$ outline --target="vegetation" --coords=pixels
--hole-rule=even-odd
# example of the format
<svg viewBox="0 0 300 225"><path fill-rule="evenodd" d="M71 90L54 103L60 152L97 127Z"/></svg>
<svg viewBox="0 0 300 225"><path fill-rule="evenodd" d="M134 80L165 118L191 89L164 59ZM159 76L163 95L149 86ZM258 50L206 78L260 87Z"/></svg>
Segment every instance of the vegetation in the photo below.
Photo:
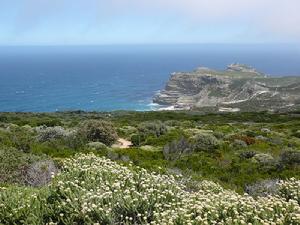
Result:
<svg viewBox="0 0 300 225"><path fill-rule="evenodd" d="M79 135L89 141L96 142L101 142L109 146L113 144L117 139L117 134L114 127L113 126L110 122L102 120L89 120L85 122L80 126L79 131Z"/></svg>
<svg viewBox="0 0 300 225"><path fill-rule="evenodd" d="M75 111L74 112L40 113L0 113L0 224L155 224L300 224L299 192L300 188L300 113L296 112L280 114L263 112L257 113L202 114L197 112L129 112L121 111L105 113ZM131 147L123 149L114 145L119 137L133 142Z"/></svg>
<svg viewBox="0 0 300 225"><path fill-rule="evenodd" d="M240 195L233 191L226 190L217 184L207 181L203 181L194 186L194 190L187 190L188 185L180 176L162 175L148 172L144 169L133 167L130 163L128 167L123 166L104 158L100 158L93 155L79 155L72 159L65 160L63 171L57 175L50 186L44 189L36 190L9 188L2 188L0 195L0 219L3 224L125 224L233 224L300 224L300 197L299 192L300 182L293 179L277 182L279 195L253 198L247 195Z"/></svg>

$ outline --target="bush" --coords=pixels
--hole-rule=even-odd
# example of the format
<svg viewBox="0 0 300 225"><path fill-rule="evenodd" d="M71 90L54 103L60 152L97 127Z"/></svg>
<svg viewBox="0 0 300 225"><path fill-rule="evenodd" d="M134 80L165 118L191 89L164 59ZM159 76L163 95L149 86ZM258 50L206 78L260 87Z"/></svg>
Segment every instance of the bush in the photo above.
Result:
<svg viewBox="0 0 300 225"><path fill-rule="evenodd" d="M300 130L296 130L298 131L294 131L292 134L292 136L299 138L300 138Z"/></svg>
<svg viewBox="0 0 300 225"><path fill-rule="evenodd" d="M225 136L225 134L221 132L217 131L216 131L212 133L214 134L213 135L218 139L223 139Z"/></svg>
<svg viewBox="0 0 300 225"><path fill-rule="evenodd" d="M256 162L260 164L261 165L269 165L274 163L274 159L271 155L263 153L258 153L260 154L256 154L253 158L254 162Z"/></svg>
<svg viewBox="0 0 300 225"><path fill-rule="evenodd" d="M243 153L242 151L239 155L240 158L245 159L249 159L254 157L257 153L254 151L244 151Z"/></svg>
<svg viewBox="0 0 300 225"><path fill-rule="evenodd" d="M133 134L131 137L131 139L132 145L138 147L145 141L144 136L137 134Z"/></svg>
<svg viewBox="0 0 300 225"><path fill-rule="evenodd" d="M69 132L68 132L67 136L65 136L62 140L62 144L63 144L72 149L76 150L80 150L84 147L85 143L85 139L77 132L79 131L74 130Z"/></svg>
<svg viewBox="0 0 300 225"><path fill-rule="evenodd" d="M239 148L243 148L247 147L247 143L245 141L237 139L236 138L232 144L233 147Z"/></svg>
<svg viewBox="0 0 300 225"><path fill-rule="evenodd" d="M31 154L27 154L14 148L3 148L5 149L0 149L0 183L13 183L22 184L24 183L24 179L23 175L24 169L30 165L32 163L40 159L38 157Z"/></svg>
<svg viewBox="0 0 300 225"><path fill-rule="evenodd" d="M104 224L108 225L117 224L135 225L140 224L245 224L288 224L295 225L300 223L299 212L299 195L300 181L295 179L284 181L279 181L279 196L260 197L254 198L250 196L238 194L234 191L225 189L216 183L204 180L199 183L191 183L187 180L179 180L177 176L152 173L140 168L126 167L107 159L97 157L93 155L79 155L72 159L65 160L62 172L58 174L48 188L37 188L33 189L12 187L0 188L0 224L57 224L61 225L72 224Z"/></svg>
<svg viewBox="0 0 300 225"><path fill-rule="evenodd" d="M246 186L245 191L250 195L256 197L260 196L261 197L265 197L269 195L278 195L279 193L279 185L278 180L262 180L264 181L257 182L253 184L249 185Z"/></svg>
<svg viewBox="0 0 300 225"><path fill-rule="evenodd" d="M164 157L168 160L175 160L179 158L183 155L188 154L193 152L193 148L191 144L188 141L188 140L182 137L182 138L178 140L174 140L174 141L164 146L163 151Z"/></svg>
<svg viewBox="0 0 300 225"><path fill-rule="evenodd" d="M197 151L204 151L211 152L215 151L218 147L219 146L219 142L217 138L213 135L212 134L208 134L202 133L204 134L198 134L194 137L192 138L193 148Z"/></svg>
<svg viewBox="0 0 300 225"><path fill-rule="evenodd" d="M71 134L71 131L68 131L64 129L65 128L59 126L51 127L42 126L36 128L37 134L37 140L40 142L45 142L57 139L59 139L67 137Z"/></svg>
<svg viewBox="0 0 300 225"><path fill-rule="evenodd" d="M300 165L300 151L294 150L290 150L283 152L280 156L280 163L284 165Z"/></svg>
<svg viewBox="0 0 300 225"><path fill-rule="evenodd" d="M48 159L49 160L41 160L33 163L26 168L24 172L24 180L27 185L36 187L41 186L43 186L47 184L51 181L52 177L52 175L56 174L58 171L53 161Z"/></svg>
<svg viewBox="0 0 300 225"><path fill-rule="evenodd" d="M100 142L89 142L87 145L88 148L94 150L100 150L107 149L107 147L104 143Z"/></svg>
<svg viewBox="0 0 300 225"><path fill-rule="evenodd" d="M137 132L137 128L136 128L132 126L125 126L118 128L118 130L117 130L119 135L123 136L128 137L133 134Z"/></svg>
<svg viewBox="0 0 300 225"><path fill-rule="evenodd" d="M31 144L33 140L32 135L32 133L26 128L19 127L17 126L12 126L14 127L10 127L9 132L10 130L9 134L12 144L12 146L19 150L27 153L31 151Z"/></svg>
<svg viewBox="0 0 300 225"><path fill-rule="evenodd" d="M114 127L112 123L107 121L101 120L90 120L86 121L82 124L81 125L79 129L79 134L87 140L87 141L92 142L101 142L108 146L111 146L118 138L118 136Z"/></svg>
<svg viewBox="0 0 300 225"><path fill-rule="evenodd" d="M246 136L250 137L254 137L258 135L257 133L251 130L248 130L244 132Z"/></svg>
<svg viewBox="0 0 300 225"><path fill-rule="evenodd" d="M158 137L166 133L167 132L167 128L165 124L160 121L156 121L152 122L147 122L141 123L138 127L139 134L146 137L147 136L153 136Z"/></svg>
<svg viewBox="0 0 300 225"><path fill-rule="evenodd" d="M233 138L235 140L239 140L244 141L247 145L251 145L256 143L256 142L255 138L249 136L239 135L234 135Z"/></svg>

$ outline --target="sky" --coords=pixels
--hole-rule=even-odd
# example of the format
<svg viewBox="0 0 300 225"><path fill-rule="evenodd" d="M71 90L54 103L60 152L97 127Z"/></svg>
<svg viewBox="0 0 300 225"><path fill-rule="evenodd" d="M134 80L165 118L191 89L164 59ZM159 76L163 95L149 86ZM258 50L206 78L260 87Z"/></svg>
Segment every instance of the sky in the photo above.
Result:
<svg viewBox="0 0 300 225"><path fill-rule="evenodd" d="M122 44L157 44L202 43L300 43L300 0L0 0L0 45L99 45Z"/></svg>

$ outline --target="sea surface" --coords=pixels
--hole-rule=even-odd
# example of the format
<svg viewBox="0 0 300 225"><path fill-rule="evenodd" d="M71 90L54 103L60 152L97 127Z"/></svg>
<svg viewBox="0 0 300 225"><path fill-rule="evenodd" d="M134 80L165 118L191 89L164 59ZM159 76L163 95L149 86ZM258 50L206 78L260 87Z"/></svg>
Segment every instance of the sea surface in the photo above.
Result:
<svg viewBox="0 0 300 225"><path fill-rule="evenodd" d="M124 110L154 110L158 108L151 100L154 94L164 87L171 73L177 71L190 71L200 66L204 66L219 69L225 69L228 64L235 62L251 65L261 71L274 76L283 75L300 75L300 46L286 45L233 45L209 44L207 45L157 45L105 46L29 46L10 46L0 47L0 111L29 111L42 112L72 110L101 111Z"/></svg>

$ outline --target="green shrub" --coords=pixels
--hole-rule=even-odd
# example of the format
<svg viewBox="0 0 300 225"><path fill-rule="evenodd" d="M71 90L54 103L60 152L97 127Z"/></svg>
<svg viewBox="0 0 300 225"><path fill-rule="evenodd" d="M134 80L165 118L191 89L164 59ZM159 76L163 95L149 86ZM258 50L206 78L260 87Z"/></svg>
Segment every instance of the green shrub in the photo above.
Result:
<svg viewBox="0 0 300 225"><path fill-rule="evenodd" d="M247 143L245 141L237 139L235 139L232 144L233 147L238 148L246 148L247 147Z"/></svg>
<svg viewBox="0 0 300 225"><path fill-rule="evenodd" d="M89 142L87 145L88 148L94 150L100 150L107 149L107 147L104 143L100 142Z"/></svg>
<svg viewBox="0 0 300 225"><path fill-rule="evenodd" d="M269 195L278 195L279 193L279 185L278 180L270 179L266 180L265 180L254 183L246 186L245 191L250 195L254 197L258 197L258 196L262 197L266 197Z"/></svg>
<svg viewBox="0 0 300 225"><path fill-rule="evenodd" d="M133 134L131 137L131 139L132 145L137 147L139 146L145 141L144 136L137 134Z"/></svg>
<svg viewBox="0 0 300 225"><path fill-rule="evenodd" d="M51 127L58 126L62 126L62 122L58 119L47 119L39 121L35 124L38 126L44 126Z"/></svg>
<svg viewBox="0 0 300 225"><path fill-rule="evenodd" d="M197 151L201 151L214 152L219 146L219 142L217 138L213 135L212 134L202 133L203 134L198 134L194 137L192 138L193 148Z"/></svg>
<svg viewBox="0 0 300 225"><path fill-rule="evenodd" d="M126 167L107 159L97 157L93 155L80 155L73 159L65 160L62 172L57 175L51 184L46 188L18 188L14 187L0 188L0 224L6 225L15 224L45 224L52 225L57 224L61 225L78 224L103 224L107 225L120 224L132 225L141 224L249 224L289 224L294 225L299 224L299 205L300 199L299 192L300 184L299 180L293 179L278 182L279 186L279 196L259 197L255 198L239 194L231 190L226 190L218 184L211 181L204 180L198 183L189 184L187 179L181 179L177 176L152 173L140 168L135 168L130 165Z"/></svg>
<svg viewBox="0 0 300 225"><path fill-rule="evenodd" d="M243 151L245 152L241 152L239 155L240 158L243 159L250 159L254 157L257 153L254 151Z"/></svg>
<svg viewBox="0 0 300 225"><path fill-rule="evenodd" d="M225 136L225 134L221 132L217 131L216 131L212 133L214 134L213 135L218 139L223 139Z"/></svg>
<svg viewBox="0 0 300 225"><path fill-rule="evenodd" d="M37 136L37 140L40 142L45 142L50 141L56 139L61 139L66 137L70 135L71 135L72 131L69 131L65 129L64 128L59 126L51 127L41 126L43 127L38 127L36 128Z"/></svg>
<svg viewBox="0 0 300 225"><path fill-rule="evenodd" d="M153 136L158 137L166 133L167 132L167 128L165 124L160 121L156 121L152 122L147 122L141 123L138 127L139 134L146 137L149 136Z"/></svg>
<svg viewBox="0 0 300 225"><path fill-rule="evenodd" d="M34 162L26 167L24 170L24 176L23 174L25 184L36 187L43 186L47 184L51 181L52 177L52 175L57 174L58 170L53 161L53 160L48 159L46 160L41 160Z"/></svg>
<svg viewBox="0 0 300 225"><path fill-rule="evenodd" d="M154 136L151 136L147 137L144 143L144 144L148 145L157 146L163 146L175 140L177 140L181 138L182 137L186 137L186 136L185 132L180 129L171 129L166 133L158 137Z"/></svg>
<svg viewBox="0 0 300 225"><path fill-rule="evenodd" d="M136 133L137 133L137 128L136 128L132 126L124 126L117 129L119 135L126 137L128 137L133 134Z"/></svg>
<svg viewBox="0 0 300 225"><path fill-rule="evenodd" d="M287 150L289 151L284 151L280 156L280 163L282 163L284 165L300 165L300 151L296 150Z"/></svg>
<svg viewBox="0 0 300 225"><path fill-rule="evenodd" d="M245 136L252 137L252 138L257 136L258 135L257 132L255 132L251 130L248 130L244 132Z"/></svg>
<svg viewBox="0 0 300 225"><path fill-rule="evenodd" d="M80 135L80 133L74 130L74 131L69 132L67 136L66 136L62 139L61 140L61 144L66 146L71 149L78 150L76 151L82 150L85 144L85 138Z"/></svg>
<svg viewBox="0 0 300 225"><path fill-rule="evenodd" d="M117 140L118 136L116 131L112 123L107 121L101 120L90 120L86 121L82 124L81 125L79 129L79 134L87 140L87 141L92 142L101 142L108 146L110 146Z"/></svg>
<svg viewBox="0 0 300 225"><path fill-rule="evenodd" d="M241 135L235 135L231 138L234 140L239 140L243 141L248 145L252 145L256 143L256 142L255 138L249 136Z"/></svg>
<svg viewBox="0 0 300 225"><path fill-rule="evenodd" d="M300 130L295 130L294 132L293 130L292 136L299 138L300 138Z"/></svg>
<svg viewBox="0 0 300 225"><path fill-rule="evenodd" d="M260 154L255 154L252 159L254 159L252 160L262 166L269 166L274 164L275 162L274 158L269 154L263 153L258 153Z"/></svg>
<svg viewBox="0 0 300 225"><path fill-rule="evenodd" d="M27 153L31 151L31 147L30 147L33 141L33 133L29 131L25 128L20 127L16 126L13 126L9 128L9 132L8 134L11 141L11 146L14 147L19 150Z"/></svg>
<svg viewBox="0 0 300 225"><path fill-rule="evenodd" d="M175 140L168 144L164 146L163 151L164 157L168 160L175 160L179 158L183 155L189 154L193 152L193 147L186 138L183 137L178 140Z"/></svg>
<svg viewBox="0 0 300 225"><path fill-rule="evenodd" d="M31 154L25 153L14 148L3 148L1 149L0 150L0 183L15 183L22 184L24 183L24 179L23 175L26 168L27 167L32 163L39 160L39 157L36 156Z"/></svg>

